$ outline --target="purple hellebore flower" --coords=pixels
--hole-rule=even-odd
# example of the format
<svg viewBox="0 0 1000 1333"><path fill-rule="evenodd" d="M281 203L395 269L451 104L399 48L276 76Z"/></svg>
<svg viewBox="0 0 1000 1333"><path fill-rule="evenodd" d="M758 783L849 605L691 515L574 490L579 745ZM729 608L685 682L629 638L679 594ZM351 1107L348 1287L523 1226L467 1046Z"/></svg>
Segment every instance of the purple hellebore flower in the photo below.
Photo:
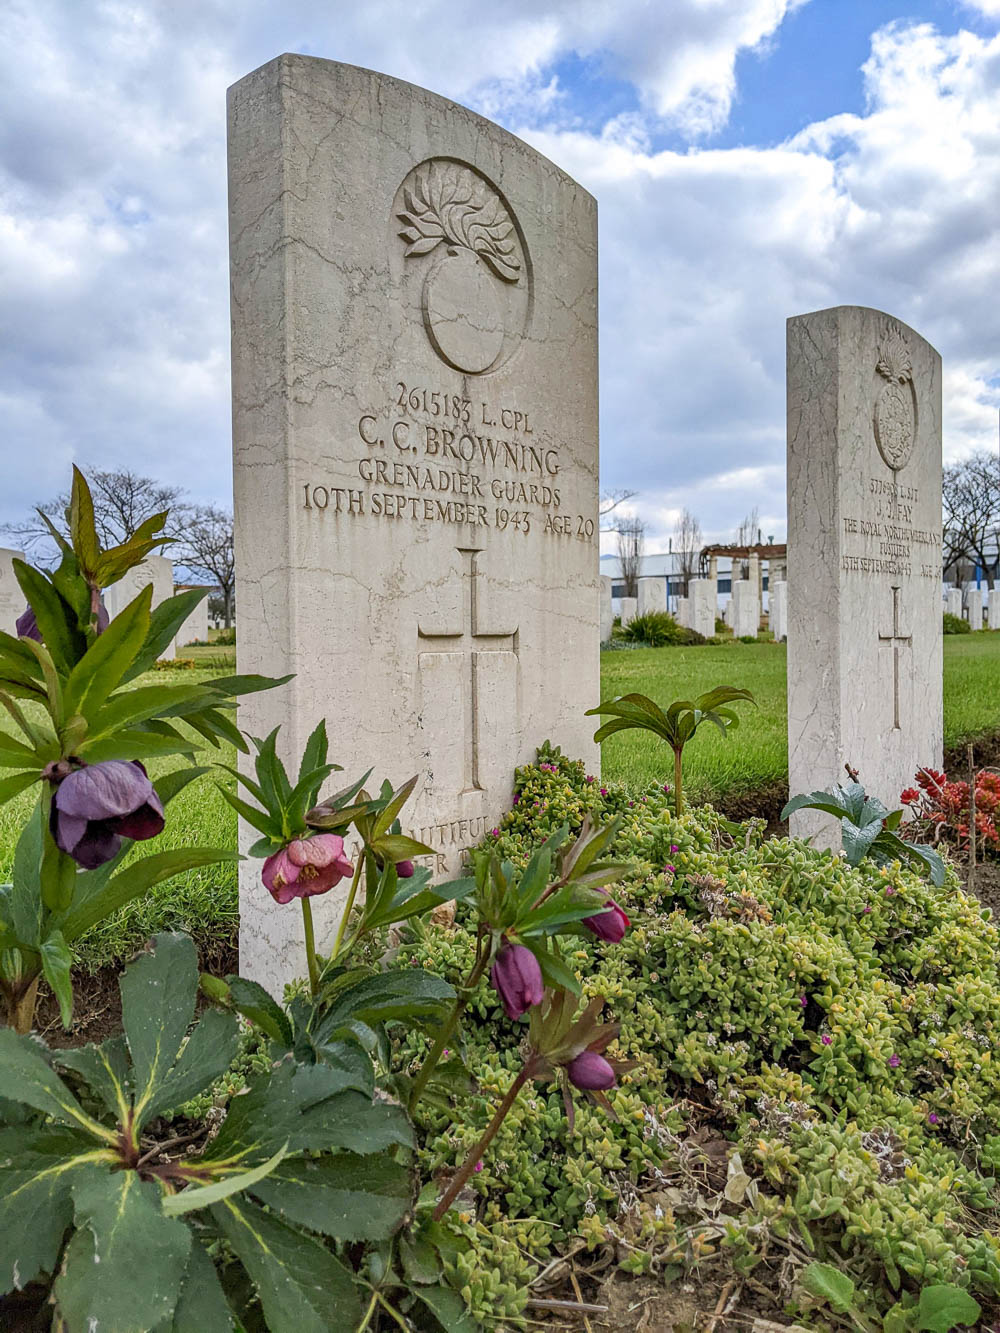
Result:
<svg viewBox="0 0 1000 1333"><path fill-rule="evenodd" d="M590 1050L584 1050L565 1066L570 1082L577 1088L587 1091L606 1090L615 1086L617 1082L615 1072L610 1063L598 1053Z"/></svg>
<svg viewBox="0 0 1000 1333"><path fill-rule="evenodd" d="M137 761L110 760L76 769L58 783L53 796L50 814L50 831L58 847L86 869L95 869L117 856L123 837L144 841L159 834L164 826L163 807L141 763Z"/></svg>
<svg viewBox="0 0 1000 1333"><path fill-rule="evenodd" d="M499 950L491 970L491 981L498 993L508 1018L518 1019L531 1007L541 1002L544 992L544 985L538 960L530 950L522 945L505 945Z"/></svg>
<svg viewBox="0 0 1000 1333"><path fill-rule="evenodd" d="M631 922L622 908L604 889L599 890L607 900L608 907L593 915L582 919L583 923L599 938L607 942L617 943L622 940Z"/></svg>
<svg viewBox="0 0 1000 1333"><path fill-rule="evenodd" d="M38 642L42 642L42 637L37 625L35 613L29 604L16 622L16 637L31 639Z"/></svg>

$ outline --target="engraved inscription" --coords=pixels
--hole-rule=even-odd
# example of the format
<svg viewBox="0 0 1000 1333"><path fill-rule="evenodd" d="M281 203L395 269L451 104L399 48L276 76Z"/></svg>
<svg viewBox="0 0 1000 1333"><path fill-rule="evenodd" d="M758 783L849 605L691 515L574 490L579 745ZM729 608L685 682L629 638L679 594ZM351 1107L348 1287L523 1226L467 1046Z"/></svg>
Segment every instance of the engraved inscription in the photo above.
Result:
<svg viewBox="0 0 1000 1333"><path fill-rule="evenodd" d="M893 622L891 633L879 633L879 642L891 645L893 654L893 703L894 729L899 730L901 726L900 717L900 690L899 651L900 645L912 647L912 635L903 635L900 626L900 586L892 585L893 601Z"/></svg>
<svg viewBox="0 0 1000 1333"><path fill-rule="evenodd" d="M437 157L418 165L408 174L396 196L394 212L405 260L420 282L419 309L429 342L444 363L466 374L481 375L497 368L511 355L526 329L531 303L531 278L525 243L510 206L494 183L469 164Z"/></svg>
<svg viewBox="0 0 1000 1333"><path fill-rule="evenodd" d="M902 469L910 458L916 436L916 405L912 377L912 363L906 343L900 330L891 324L886 331L879 349L876 371L883 382L876 397L873 416L873 425L876 444L883 459L894 472Z"/></svg>
<svg viewBox="0 0 1000 1333"><path fill-rule="evenodd" d="M866 516L844 516L842 521L844 546L840 566L847 572L889 577L910 576L914 571L914 562L919 559L919 577L941 578L940 558L942 543L941 531L914 526L914 516L921 496L918 487L904 486L878 478L869 478L868 490L869 506Z"/></svg>

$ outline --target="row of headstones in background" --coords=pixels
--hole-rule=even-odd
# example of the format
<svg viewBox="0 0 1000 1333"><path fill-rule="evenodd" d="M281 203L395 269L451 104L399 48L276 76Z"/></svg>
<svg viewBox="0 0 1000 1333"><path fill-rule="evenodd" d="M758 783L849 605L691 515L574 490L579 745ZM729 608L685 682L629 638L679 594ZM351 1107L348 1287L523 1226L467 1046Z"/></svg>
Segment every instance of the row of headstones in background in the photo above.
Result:
<svg viewBox="0 0 1000 1333"><path fill-rule="evenodd" d="M498 823L509 803L512 775L546 737L596 772L593 720L584 714L600 697L597 623L598 523L597 209L594 199L550 161L488 120L414 85L352 66L285 54L242 79L228 94L233 413L239 670L295 678L283 688L246 697L239 707L242 728L259 736L279 725L282 757L296 764L308 735L324 716L337 726L337 760L349 778L374 768L373 782L418 780L403 816L408 831L435 849L429 863L438 876L460 872L464 853ZM241 870L240 971L280 994L282 984L302 971L300 914L275 912L253 861ZM326 952L349 885L314 900L318 947Z"/></svg>
<svg viewBox="0 0 1000 1333"><path fill-rule="evenodd" d="M988 589L969 587L965 592L959 587L948 587L945 596L945 611L959 619L963 619L963 604L967 614L966 618L972 630L982 630L984 623L984 609L987 613L989 628L1000 629L1000 586Z"/></svg>
<svg viewBox="0 0 1000 1333"><path fill-rule="evenodd" d="M142 564L129 571L122 580L105 590L104 603L112 619L150 582L153 586L152 607L172 596L174 591L172 562L165 557L151 556ZM16 633L16 622L25 608L25 600L14 574L12 561L25 558L21 552L0 547L0 629L11 634ZM195 641L206 641L208 632L207 598L204 598L183 624L174 641L161 657L170 660L175 657L177 649Z"/></svg>

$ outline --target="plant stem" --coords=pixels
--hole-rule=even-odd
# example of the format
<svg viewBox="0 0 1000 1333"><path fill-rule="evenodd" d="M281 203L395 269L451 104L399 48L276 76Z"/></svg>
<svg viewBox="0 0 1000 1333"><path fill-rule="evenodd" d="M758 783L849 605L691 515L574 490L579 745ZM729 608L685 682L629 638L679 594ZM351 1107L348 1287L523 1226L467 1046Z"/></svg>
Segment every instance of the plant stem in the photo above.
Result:
<svg viewBox="0 0 1000 1333"><path fill-rule="evenodd" d="M18 1034L29 1034L32 1028L40 978L37 974L34 979L22 990L15 997L9 1007L10 1019L10 1025Z"/></svg>
<svg viewBox="0 0 1000 1333"><path fill-rule="evenodd" d="M314 927L310 901L308 897L300 898L303 918L305 942L311 996L315 999L318 993L319 985L319 973L316 955Z"/></svg>
<svg viewBox="0 0 1000 1333"><path fill-rule="evenodd" d="M675 798L675 813L677 817L681 816L683 808L682 783L682 751L679 747L674 750L674 776Z"/></svg>
<svg viewBox="0 0 1000 1333"><path fill-rule="evenodd" d="M362 1321L357 1328L356 1333L363 1333L368 1326L379 1299L378 1291L374 1291L370 1303Z"/></svg>
<svg viewBox="0 0 1000 1333"><path fill-rule="evenodd" d="M475 1167L499 1129L521 1089L528 1080L532 1071L530 1060L519 1073L505 1096L499 1105L489 1125L466 1159L464 1163L439 1201L433 1215L433 1221L440 1221L454 1200L465 1186Z"/></svg>
<svg viewBox="0 0 1000 1333"><path fill-rule="evenodd" d="M489 962L491 952L488 946L477 960L459 995L456 1000L451 1013L446 1021L418 1073L412 1086L409 1104L409 1108L412 1114L448 1042L452 1038L462 1014L469 1003L472 992L484 973Z"/></svg>
<svg viewBox="0 0 1000 1333"><path fill-rule="evenodd" d="M338 956L342 946L347 926L355 901L366 854L363 847L359 854L347 902L344 909L330 956L332 961Z"/></svg>

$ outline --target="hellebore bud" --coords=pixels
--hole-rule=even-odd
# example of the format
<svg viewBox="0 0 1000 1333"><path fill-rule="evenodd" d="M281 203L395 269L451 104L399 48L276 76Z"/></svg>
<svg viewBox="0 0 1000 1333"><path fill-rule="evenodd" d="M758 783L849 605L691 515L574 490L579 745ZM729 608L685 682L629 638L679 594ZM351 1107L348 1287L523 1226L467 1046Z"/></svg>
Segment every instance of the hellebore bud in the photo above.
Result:
<svg viewBox="0 0 1000 1333"><path fill-rule="evenodd" d="M110 760L75 769L57 782L50 810L50 831L58 847L86 869L95 869L114 858L120 849L122 837L144 841L159 834L164 826L163 807L143 765L137 761Z"/></svg>
<svg viewBox="0 0 1000 1333"><path fill-rule="evenodd" d="M531 1007L541 1002L545 991L539 963L534 954L523 945L505 945L499 950L491 970L491 981L498 993L508 1018L518 1019Z"/></svg>
<svg viewBox="0 0 1000 1333"><path fill-rule="evenodd" d="M278 903L285 904L296 898L305 898L325 893L355 870L345 855L343 838L338 835L326 833L303 839L296 839L263 861L262 878L265 886Z"/></svg>
<svg viewBox="0 0 1000 1333"><path fill-rule="evenodd" d="M37 625L35 613L29 604L16 622L16 631L17 637L31 639L42 643L42 637Z"/></svg>
<svg viewBox="0 0 1000 1333"><path fill-rule="evenodd" d="M602 1055L590 1050L586 1050L578 1055L565 1066L570 1082L579 1089L589 1091L607 1090L615 1086L617 1082L615 1072L610 1063Z"/></svg>
<svg viewBox="0 0 1000 1333"><path fill-rule="evenodd" d="M605 890L600 890L607 899L609 907L596 914L583 919L583 923L597 936L606 942L617 943L622 940L631 922L624 911Z"/></svg>

